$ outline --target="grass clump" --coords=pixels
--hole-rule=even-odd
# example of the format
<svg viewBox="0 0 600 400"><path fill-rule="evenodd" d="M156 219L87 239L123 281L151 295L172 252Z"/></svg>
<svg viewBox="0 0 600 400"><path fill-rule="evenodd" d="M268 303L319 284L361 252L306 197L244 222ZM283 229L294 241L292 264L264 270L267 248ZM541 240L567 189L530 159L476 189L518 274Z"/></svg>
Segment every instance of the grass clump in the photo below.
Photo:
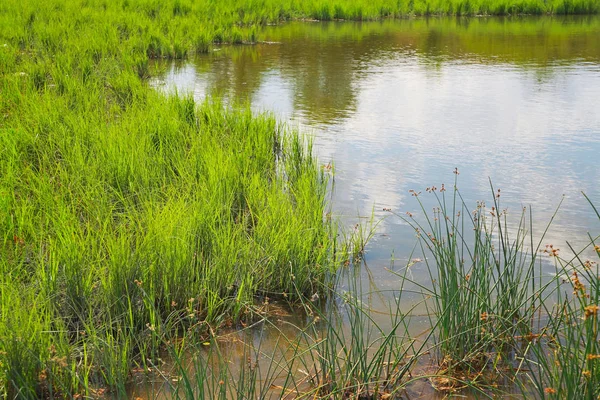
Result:
<svg viewBox="0 0 600 400"><path fill-rule="evenodd" d="M405 219L417 231L431 283L426 285L415 282L426 298L425 303L431 310L431 332L435 339L433 350L438 354L439 372L430 380L435 388L445 391L455 391L462 387L489 389L495 393L504 381L510 388L519 387L525 397L561 399L568 398L595 398L600 394L598 361L600 357L598 322L600 295L598 260L592 257L600 255L598 237L589 237L590 242L583 250L577 250L567 243L570 258L562 258L559 248L552 245L542 246L545 233L535 243L531 231L531 215L522 214L516 222L509 221L509 214L500 207L500 191L493 191L494 199L491 209L479 201L475 210L468 210L454 182L453 196L446 196L446 187L426 189L433 196L434 212L428 215L420 192L410 191L417 199L424 217L424 223L410 213ZM556 274L545 274L543 256L548 256L555 261ZM600 214L586 196L599 219Z"/></svg>
<svg viewBox="0 0 600 400"><path fill-rule="evenodd" d="M356 260L354 265L339 275L336 286L340 288L320 310L313 302L303 302L308 314L315 317L300 337L306 343L304 347L310 350L302 360L313 388L302 397L375 399L382 398L391 398L400 394L409 380L411 371L424 351L425 344L409 337L408 330L410 319L410 312L402 311L402 289L396 295L384 302L384 309L376 314L369 299L375 293L366 293L362 287L360 272L368 268L361 260ZM340 290L345 280L346 290Z"/></svg>
<svg viewBox="0 0 600 400"><path fill-rule="evenodd" d="M407 220L416 231L420 239L431 281L431 286L420 285L432 312L432 324L441 372L451 377L461 377L461 384L482 384L491 383L508 370L514 367L518 357L523 351L518 338L534 336L534 324L547 284L542 282L537 253L540 245L533 242L524 209L516 225L508 222L508 212L500 207L500 191L493 192L494 200L491 208L479 201L474 211L468 208L459 193L455 182L451 195L447 196L445 186L427 188L427 192L434 197L433 215L428 214L419 196L420 192L411 192L417 198L424 216L424 222L420 222L409 213ZM447 388L460 385L458 381L445 380Z"/></svg>
<svg viewBox="0 0 600 400"><path fill-rule="evenodd" d="M599 238L590 236L589 246L577 251L567 243L570 251L574 256L565 259L560 253L560 249L550 245L544 251L554 259L557 273L555 278L557 299L554 305L544 305L550 318L540 339L531 343L528 360L531 372L529 376L533 388L524 388L540 398L560 399L565 398L577 398L586 399L597 398L600 394L600 338L598 330L598 315L600 300L600 271L598 264L600 253ZM600 221L600 215L590 199L586 197Z"/></svg>
<svg viewBox="0 0 600 400"><path fill-rule="evenodd" d="M327 181L297 134L285 131L270 117L253 116L248 110L228 111L219 103L196 104L189 98L164 99L160 94L132 92L131 97L144 96L144 101L134 100L111 125L105 123L102 113L72 114L66 102L40 103L10 127L13 133L0 136L2 170L1 183L3 204L1 280L0 361L3 365L2 380L9 396L26 391L41 396L45 380L63 378L56 389L72 394L93 383L122 389L134 362L142 363L159 349L159 342L152 333L161 326L166 337L193 326L200 332L244 316L256 294L293 298L296 293L308 295L320 290L325 276L333 271L333 225L324 221Z"/></svg>

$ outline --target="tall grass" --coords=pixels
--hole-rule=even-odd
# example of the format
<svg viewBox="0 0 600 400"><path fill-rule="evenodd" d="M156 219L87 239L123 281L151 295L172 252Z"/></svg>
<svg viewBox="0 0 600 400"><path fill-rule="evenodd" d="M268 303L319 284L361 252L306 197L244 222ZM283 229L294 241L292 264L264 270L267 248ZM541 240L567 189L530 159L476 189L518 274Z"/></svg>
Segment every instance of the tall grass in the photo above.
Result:
<svg viewBox="0 0 600 400"><path fill-rule="evenodd" d="M24 388L41 395L45 379L63 379L52 359L61 356L66 382L52 383L74 395L82 383L68 376L72 374L122 390L134 361L143 363L157 351L159 343L150 333L172 320L171 331L195 325L218 326L231 318L242 319L256 294L293 298L297 293L308 295L320 290L325 275L333 271L334 227L324 220L327 181L297 134L283 130L272 118L254 116L247 110L227 111L218 103L195 104L189 97L167 99L139 88L131 95L145 98L129 105L108 125L102 112L74 115L65 102L34 104L0 141L2 152L2 260L0 264L2 303L0 330L2 377L11 396Z"/></svg>
<svg viewBox="0 0 600 400"><path fill-rule="evenodd" d="M557 297L557 303L545 305L550 316L543 336L538 340L530 344L528 363L531 371L529 375L533 388L529 388L529 393L533 392L537 397L554 399L571 398L591 399L600 396L600 338L598 330L598 313L600 301L600 271L598 264L600 253L599 238L590 236L590 244L583 249L575 249L567 244L574 257L564 258L557 247L549 247L544 251L554 258L557 272L555 281ZM599 219L600 215L590 199L586 197ZM595 254L597 258L585 258L591 254Z"/></svg>
<svg viewBox="0 0 600 400"><path fill-rule="evenodd" d="M308 326L302 338L306 343L306 347L312 349L305 358L311 381L314 387L312 396L328 397L365 398L393 397L404 388L415 364L424 351L426 341L418 342L409 336L410 312L402 311L402 290L397 291L397 295L386 301L386 308L377 316L368 300L369 294L364 291L360 274L367 267L362 261L356 260L355 264L338 277L337 287L346 289L338 292L337 296L331 296L330 304L326 304L324 310L315 307L314 303L304 302L304 306L309 314L315 316L314 322Z"/></svg>
<svg viewBox="0 0 600 400"><path fill-rule="evenodd" d="M542 242L534 242L525 212L517 219L510 222L507 211L501 208L500 191L492 190L493 206L489 207L483 202L478 202L475 209L470 210L461 197L455 183L448 196L445 186L427 188L427 193L412 192L417 199L422 211L422 219L412 216L404 217L416 231L419 237L431 283L430 287L421 285L422 292L428 297L432 313L431 323L436 339L439 365L443 372L453 377L459 376L485 384L490 375L500 376L502 371L516 366L516 358L522 351L518 338L533 336L541 304L547 294L547 282L542 281L538 252ZM428 213L420 199L423 194L435 197L433 214Z"/></svg>
<svg viewBox="0 0 600 400"><path fill-rule="evenodd" d="M422 215L404 217L415 229L420 239L431 281L431 286L419 285L431 308L431 327L435 340L434 349L439 356L440 373L449 377L432 379L433 384L447 391L471 385L497 388L500 381L519 386L525 397L567 399L576 398L597 398L600 393L598 361L600 357L598 322L600 295L598 260L586 258L592 255L600 256L599 238L591 236L589 244L583 249L575 249L567 243L570 258L563 258L557 245L543 245L544 235L534 242L531 232L531 215L522 215L517 223L510 221L506 210L501 209L500 192L492 190L494 200L491 208L480 201L474 210L468 210L454 183L453 194L447 197L445 188L427 188L427 194L434 197L434 212L430 215L426 210L420 192L412 192L421 208ZM551 276L543 272L544 256L555 260L556 273ZM600 220L600 215L590 199L586 198Z"/></svg>

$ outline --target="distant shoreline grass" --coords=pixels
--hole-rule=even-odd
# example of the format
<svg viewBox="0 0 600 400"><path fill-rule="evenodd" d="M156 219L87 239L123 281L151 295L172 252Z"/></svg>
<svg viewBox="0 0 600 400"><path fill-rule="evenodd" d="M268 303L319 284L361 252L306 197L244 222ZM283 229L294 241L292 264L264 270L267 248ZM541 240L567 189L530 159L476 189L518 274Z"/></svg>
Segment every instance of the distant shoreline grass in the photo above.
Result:
<svg viewBox="0 0 600 400"><path fill-rule="evenodd" d="M192 98L168 97L155 92L148 84L150 58L181 58L208 51L214 43L256 42L260 25L295 19L378 19L410 15L543 14L598 13L599 0L505 1L391 2L379 0L364 2L229 1L143 0L20 1L7 0L0 2L0 396L7 398L59 398L98 395L108 387L110 395L124 398L133 367L147 367L167 343L203 340L222 325L251 316L255 295L295 299L326 292L326 281L346 254L338 245L335 223L327 218L327 176L316 163L310 145L269 117L252 115L247 109L227 109L216 100L197 105ZM375 366L383 365L386 352Z"/></svg>

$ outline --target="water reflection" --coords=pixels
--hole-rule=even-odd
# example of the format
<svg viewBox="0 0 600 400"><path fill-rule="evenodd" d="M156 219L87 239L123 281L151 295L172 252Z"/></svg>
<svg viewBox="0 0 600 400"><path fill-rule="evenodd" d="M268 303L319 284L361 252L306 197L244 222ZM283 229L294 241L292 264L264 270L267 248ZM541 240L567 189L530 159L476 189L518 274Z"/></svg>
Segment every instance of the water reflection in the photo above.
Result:
<svg viewBox="0 0 600 400"><path fill-rule="evenodd" d="M565 201L546 242L558 244L570 239L576 246L585 242L587 231L600 232L600 224L579 192L584 191L600 205L600 171L595 162L600 150L600 18L594 17L564 18L517 18L425 19L363 23L298 23L266 28L262 35L267 42L253 46L226 47L182 65L170 64L165 75L153 82L170 90L192 91L197 98L216 93L231 101L249 101L256 110L268 110L315 136L317 153L324 164L333 159L336 165L335 210L350 219L375 212L376 219L386 217L383 207L401 212L419 209L407 190L452 183L454 167L460 169L459 185L466 201L473 206L476 200L491 198L488 177L502 190L502 204L517 218L523 206L532 205L538 235L543 230L564 193ZM387 217L379 226L378 232L368 255L376 277L383 286L394 284L380 265L389 265L389 256L393 251L400 260L407 257L415 241L413 231L397 217ZM433 206L431 197L421 197L427 209Z"/></svg>

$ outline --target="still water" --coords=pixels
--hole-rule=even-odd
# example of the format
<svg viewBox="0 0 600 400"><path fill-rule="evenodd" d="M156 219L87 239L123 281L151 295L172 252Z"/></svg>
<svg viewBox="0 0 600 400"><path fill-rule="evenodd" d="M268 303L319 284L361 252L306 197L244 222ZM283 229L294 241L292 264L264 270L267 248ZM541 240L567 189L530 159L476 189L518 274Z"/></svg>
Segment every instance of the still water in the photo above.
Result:
<svg viewBox="0 0 600 400"><path fill-rule="evenodd" d="M270 112L314 138L316 154L322 164L334 163L335 183L332 205L334 212L350 224L374 212L376 221L382 219L368 249L367 261L376 272L378 264L388 266L393 253L398 260L407 257L415 242L414 232L400 218L390 215L384 208L400 214L418 211L418 204L408 190L424 191L420 199L430 206L424 188L454 183L453 168L459 169L458 186L468 205L474 207L477 200L491 201L490 181L502 191L502 205L516 217L524 206L532 206L535 232L540 235L564 195L562 206L544 242L563 245L567 239L577 247L587 241L587 232L600 233L600 223L581 194L582 190L600 206L600 17L566 18L547 17L541 18L488 18L424 19L360 23L295 23L264 28L264 42L252 46L223 47L191 61L166 65L164 73L152 82L167 91L191 92L199 101L214 93L231 102L249 102L255 110Z"/></svg>
<svg viewBox="0 0 600 400"><path fill-rule="evenodd" d="M433 185L451 187L458 168L458 186L467 205L474 208L477 200L492 201L490 182L501 191L501 204L516 221L524 207L532 207L534 237L539 238L562 199L562 205L542 244L551 243L564 249L567 240L577 249L588 242L588 233L600 234L600 223L581 191L600 207L600 17L522 18L436 18L378 22L296 23L264 28L261 43L237 47L225 46L189 61L157 65L162 72L151 84L167 92L191 93L199 100L216 93L229 103L248 102L256 111L267 111L313 138L315 151L321 164L334 163L335 181L331 204L334 212L348 227L373 215L378 225L366 253L370 281L381 291L397 289L398 281L387 270L393 258L398 266L407 264L416 241L413 229L385 208L403 216L407 211L420 218L419 205L409 190L422 191L420 198L427 210L434 206L433 199L424 189ZM413 280L428 280L424 267L415 266ZM554 270L549 262L547 272Z"/></svg>

